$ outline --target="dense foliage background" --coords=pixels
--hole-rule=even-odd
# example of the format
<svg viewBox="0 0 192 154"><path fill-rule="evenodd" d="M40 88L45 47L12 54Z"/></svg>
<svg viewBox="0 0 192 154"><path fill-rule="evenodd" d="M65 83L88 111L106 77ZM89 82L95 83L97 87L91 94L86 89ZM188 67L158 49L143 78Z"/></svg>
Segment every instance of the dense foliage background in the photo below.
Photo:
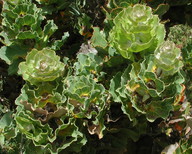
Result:
<svg viewBox="0 0 192 154"><path fill-rule="evenodd" d="M188 154L192 153L192 110L191 106L192 100L192 19L192 0L186 0L69 0L6 0L0 2L0 40L1 44L0 53L0 154L15 154L20 153L31 154L35 153L42 154L52 153L113 154L145 154L167 153Z"/></svg>

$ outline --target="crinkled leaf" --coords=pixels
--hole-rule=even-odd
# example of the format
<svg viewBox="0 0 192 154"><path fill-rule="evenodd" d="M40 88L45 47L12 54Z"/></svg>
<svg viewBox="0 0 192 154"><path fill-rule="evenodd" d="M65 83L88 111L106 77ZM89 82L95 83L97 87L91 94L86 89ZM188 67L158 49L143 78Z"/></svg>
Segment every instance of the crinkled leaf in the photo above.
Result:
<svg viewBox="0 0 192 154"><path fill-rule="evenodd" d="M46 25L45 25L43 30L44 34L44 41L45 41L59 28L54 24L53 20L48 20Z"/></svg>
<svg viewBox="0 0 192 154"><path fill-rule="evenodd" d="M64 88L63 95L67 96L68 98L67 109L72 112L72 115L76 118L85 118L90 119L91 122L95 125L99 125L101 132L101 134L105 127L103 123L104 123L103 117L105 114L107 106L105 106L106 100L105 88L100 84L98 84L90 77L92 76L68 76L64 81ZM94 119L93 121L91 120Z"/></svg>
<svg viewBox="0 0 192 154"><path fill-rule="evenodd" d="M68 39L69 35L69 33L67 32L65 32L61 39L62 40L55 40L52 45L51 48L51 49L55 50L59 50L66 41Z"/></svg>
<svg viewBox="0 0 192 154"><path fill-rule="evenodd" d="M121 102L121 98L117 91L115 90L121 86L120 82L121 84L120 80L121 82L121 76L122 74L120 72L116 74L113 78L110 83L110 90L109 91L112 96L114 101L117 102Z"/></svg>
<svg viewBox="0 0 192 154"><path fill-rule="evenodd" d="M99 77L102 69L103 63L103 59L97 55L96 55L93 53L89 53L83 54L85 53L79 53L77 56L78 61L74 64L75 70L76 75L89 75L91 74L97 77Z"/></svg>
<svg viewBox="0 0 192 154"><path fill-rule="evenodd" d="M99 27L93 27L94 30L93 35L91 39L91 42L94 47L98 47L105 48L107 47L108 43L105 38L105 33L104 35L103 31L100 31Z"/></svg>
<svg viewBox="0 0 192 154"><path fill-rule="evenodd" d="M157 118L162 117L160 118L166 119L168 116L171 110L172 112L173 108L173 98L167 98L169 99L154 101L150 102L150 104L146 105L146 112L147 120L151 122L154 122Z"/></svg>

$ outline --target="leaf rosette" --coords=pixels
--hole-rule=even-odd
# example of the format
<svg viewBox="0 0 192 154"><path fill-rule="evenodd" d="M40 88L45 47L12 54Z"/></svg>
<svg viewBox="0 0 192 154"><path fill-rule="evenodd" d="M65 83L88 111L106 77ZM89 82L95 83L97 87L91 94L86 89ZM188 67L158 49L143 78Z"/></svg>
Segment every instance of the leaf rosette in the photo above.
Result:
<svg viewBox="0 0 192 154"><path fill-rule="evenodd" d="M127 68L123 74L116 75L111 82L110 88L110 92L116 102L120 102L123 104L122 109L129 117L132 121L136 115L141 114L145 114L148 121L154 122L153 121L158 118L162 118L164 119L168 117L170 111L174 110L174 106L177 102L177 97L181 94L182 90L182 84L184 81L183 75L179 72L171 76L167 77L162 76L158 71L158 69L154 62L154 57L149 55L143 62L139 63L133 63L131 68ZM137 112L136 114L133 108L134 108Z"/></svg>
<svg viewBox="0 0 192 154"><path fill-rule="evenodd" d="M63 94L68 97L70 106L73 108L73 112L76 117L83 118L85 117L90 118L94 115L101 113L104 108L104 106L106 98L105 89L101 84L97 84L90 76L70 76L69 78L68 76L64 82L64 92Z"/></svg>
<svg viewBox="0 0 192 154"><path fill-rule="evenodd" d="M20 106L22 110L24 110L28 112L37 120L44 124L51 120L52 119L56 118L60 118L62 116L67 114L65 107L63 107L64 102L65 104L66 98L60 94L62 90L59 90L58 85L54 87L53 84L48 83L44 83L37 87L37 88L28 84L25 84L21 90L21 94L16 100L16 105Z"/></svg>
<svg viewBox="0 0 192 154"><path fill-rule="evenodd" d="M21 95L16 99L17 111L15 115L16 126L20 133L25 134L26 138L32 141L35 146L42 147L47 153L51 152L52 153L57 153L63 150L65 151L69 148L72 151L79 151L81 147L85 144L86 140L84 136L80 131L78 127L75 123L74 117L70 116L64 106L65 101L66 101L65 97L60 94L63 91L59 89L59 85L55 86L49 83L43 83L37 88L27 84L24 85L21 91Z"/></svg>
<svg viewBox="0 0 192 154"><path fill-rule="evenodd" d="M61 151L66 152L69 150L75 152L79 152L81 148L86 142L86 140L84 136L79 130L79 128L75 125L75 121L73 118L69 118L66 116L62 116L61 118L54 121L53 120L48 123L44 124L43 124L38 120L34 118L33 114L28 111L22 111L24 110L19 111L20 109L21 108L17 108L17 112L15 116L16 126L16 127L19 131L21 133L25 135L27 139L31 140L35 146L42 147L41 152L45 152L53 154L53 153L57 153ZM54 122L54 126L49 124Z"/></svg>
<svg viewBox="0 0 192 154"><path fill-rule="evenodd" d="M84 118L91 119L88 121L91 121L94 125L98 126L101 132L97 135L102 136L102 132L105 128L103 123L104 121L104 117L103 117L106 111L107 106L106 102L107 98L106 91L103 85L97 83L93 80L91 76L85 76L81 75L83 76L71 76L67 77L64 81L64 88L63 95L65 95L68 99L68 101L67 110L71 112L72 115L76 118Z"/></svg>
<svg viewBox="0 0 192 154"><path fill-rule="evenodd" d="M114 19L114 25L111 31L110 30L109 39L110 41L112 46L124 57L128 59L134 60L136 54L133 53L136 53L141 52L142 55L149 52L153 52L159 44L163 41L165 36L165 32L164 25L160 23L160 21L157 15L153 15L152 12L151 8L147 6L139 4L137 4L132 7L130 6L126 8L125 8L120 12L117 15Z"/></svg>
<svg viewBox="0 0 192 154"><path fill-rule="evenodd" d="M171 75L179 71L183 65L182 61L181 60L181 53L180 49L176 47L174 43L170 41L165 41L155 50L154 54L155 58L155 62L157 66L163 70L163 74L166 75Z"/></svg>
<svg viewBox="0 0 192 154"><path fill-rule="evenodd" d="M19 69L18 73L22 75L24 80L28 81L32 84L34 85L38 85L41 82L53 81L54 80L62 75L65 66L64 63L60 62L60 57L55 54L55 51L48 49L39 50L33 49L26 57L26 61L19 64Z"/></svg>

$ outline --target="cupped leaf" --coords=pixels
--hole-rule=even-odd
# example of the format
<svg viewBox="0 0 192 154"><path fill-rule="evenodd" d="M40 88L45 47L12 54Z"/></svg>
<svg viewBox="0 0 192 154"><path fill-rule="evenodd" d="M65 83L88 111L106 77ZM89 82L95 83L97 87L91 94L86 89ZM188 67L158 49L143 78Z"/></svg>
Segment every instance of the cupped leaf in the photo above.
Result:
<svg viewBox="0 0 192 154"><path fill-rule="evenodd" d="M26 2L20 2L19 4L14 6L9 4L5 2L3 6L3 13L2 11L3 19L2 24L4 28L4 31L7 35L10 41L19 42L19 40L28 39L33 39L33 38L37 39L41 36L37 33L42 31L40 25L44 17L41 13L41 9L37 8L37 6L29 1L24 1Z"/></svg>
<svg viewBox="0 0 192 154"><path fill-rule="evenodd" d="M63 94L69 98L69 104L73 109L74 116L81 118L84 117L91 118L93 113L93 115L95 115L104 108L105 100L106 98L105 89L101 84L97 84L90 76L71 76L67 78L66 78L64 82L64 92Z"/></svg>

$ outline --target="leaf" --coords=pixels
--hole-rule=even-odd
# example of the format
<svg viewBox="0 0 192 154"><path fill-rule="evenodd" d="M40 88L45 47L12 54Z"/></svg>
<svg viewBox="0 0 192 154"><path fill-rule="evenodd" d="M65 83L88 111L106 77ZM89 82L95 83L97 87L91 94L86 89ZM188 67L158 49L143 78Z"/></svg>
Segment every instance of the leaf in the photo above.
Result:
<svg viewBox="0 0 192 154"><path fill-rule="evenodd" d="M170 8L168 4L162 4L158 5L158 7L154 10L154 14L156 14L161 18L169 9Z"/></svg>
<svg viewBox="0 0 192 154"><path fill-rule="evenodd" d="M160 22L160 20L157 15L153 15L152 13L152 9L149 7L145 5L139 4L137 4L132 7L133 6L129 6L126 8L122 9L113 20L114 25L112 29L110 30L109 34L109 38L108 38L111 46L115 48L124 58L129 59L133 61L138 59L138 55L142 56L142 57L148 53L149 55L163 40L165 35L165 31L164 27Z"/></svg>
<svg viewBox="0 0 192 154"><path fill-rule="evenodd" d="M41 108L34 108L31 103L25 102L21 102L21 103L24 107L25 109L35 113L36 114L38 114L42 116L43 117L40 117L37 119L45 123L46 123L52 118L59 118L67 113L66 109L65 109L61 107L59 109L59 106L57 110L52 112L48 112L48 111Z"/></svg>
<svg viewBox="0 0 192 154"><path fill-rule="evenodd" d="M11 64L12 64L14 60L20 57L23 58L25 57L28 51L28 49L24 48L20 47L22 46L16 45L11 45L9 46L4 46L0 48L0 58L6 62L6 63L10 65Z"/></svg>
<svg viewBox="0 0 192 154"><path fill-rule="evenodd" d="M53 81L57 78L61 76L62 76L64 69L65 66L64 63L60 62L60 57L57 55L56 55L55 51L48 48L44 48L41 50L32 49L30 53L26 56L26 61L19 64L19 69L18 74L22 75L24 80L28 81L32 84L34 85L38 85L39 83L49 81Z"/></svg>
<svg viewBox="0 0 192 154"><path fill-rule="evenodd" d="M146 112L147 120L151 122L154 122L157 118L161 117L160 118L166 119L168 116L171 110L172 112L173 108L173 101L175 101L171 98L168 98L164 100L154 101L150 102L150 104L148 105L146 105L146 109L147 107Z"/></svg>
<svg viewBox="0 0 192 154"><path fill-rule="evenodd" d="M44 27L44 31L43 29L44 35L44 37L43 41L46 42L49 38L58 28L56 24L54 24L53 20L48 20L46 25Z"/></svg>
<svg viewBox="0 0 192 154"><path fill-rule="evenodd" d="M26 39L30 39L37 38L37 34L35 32L27 31L22 31L24 32L20 32L16 37L16 39L24 39L22 40Z"/></svg>
<svg viewBox="0 0 192 154"><path fill-rule="evenodd" d="M92 124L94 125L88 125L88 131L91 135L95 134L99 136L98 137L99 139L103 138L103 135L101 130L101 126L100 125L96 125Z"/></svg>
<svg viewBox="0 0 192 154"><path fill-rule="evenodd" d="M108 43L105 38L105 36L102 30L101 32L99 27L93 27L94 30L93 35L91 39L91 42L94 47L98 47L105 48L107 47Z"/></svg>
<svg viewBox="0 0 192 154"><path fill-rule="evenodd" d="M4 115L0 120L0 127L1 129L5 128L5 127L10 125L13 120L12 116L12 112L11 111L4 114Z"/></svg>
<svg viewBox="0 0 192 154"><path fill-rule="evenodd" d="M139 0L108 0L107 3L107 7L110 9L115 9L121 7L125 7L135 4L139 3Z"/></svg>
<svg viewBox="0 0 192 154"><path fill-rule="evenodd" d="M9 64L8 73L10 75L17 74L18 70L18 67L21 61L22 63L23 59L19 59L21 58L14 60L12 64L10 66Z"/></svg>
<svg viewBox="0 0 192 154"><path fill-rule="evenodd" d="M61 40L55 40L51 47L52 50L60 50L60 49L64 43L65 43L69 36L69 33L67 32L65 32L64 35L63 35Z"/></svg>
<svg viewBox="0 0 192 154"><path fill-rule="evenodd" d="M10 46L11 45L11 41L9 39L7 35L3 30L0 34L0 42L1 42L6 46ZM1 39L1 37L2 37L2 38Z"/></svg>
<svg viewBox="0 0 192 154"><path fill-rule="evenodd" d="M77 56L78 61L75 64L74 62L74 67L76 75L88 75L93 74L95 76L100 76L101 71L102 69L103 63L103 59L99 56L94 53L79 53Z"/></svg>
<svg viewBox="0 0 192 154"><path fill-rule="evenodd" d="M121 86L120 81L121 81L121 77L122 73L120 73L120 72L116 74L113 78L110 83L110 87L109 91L112 96L114 101L117 102L121 102L121 98L120 95L116 90Z"/></svg>

